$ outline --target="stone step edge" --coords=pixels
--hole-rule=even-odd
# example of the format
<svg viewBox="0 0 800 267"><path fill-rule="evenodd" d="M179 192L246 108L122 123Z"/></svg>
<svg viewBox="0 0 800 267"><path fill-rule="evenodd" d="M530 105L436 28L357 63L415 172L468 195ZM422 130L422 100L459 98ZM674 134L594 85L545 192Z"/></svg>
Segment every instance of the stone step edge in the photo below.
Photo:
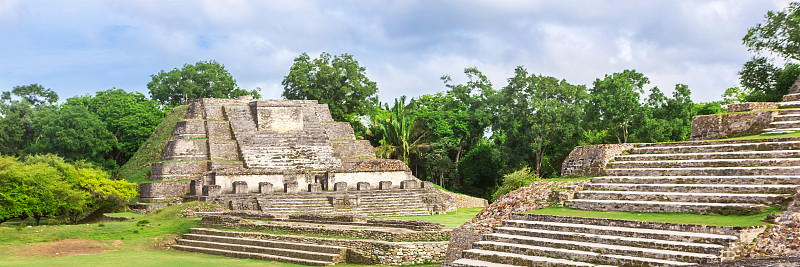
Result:
<svg viewBox="0 0 800 267"><path fill-rule="evenodd" d="M543 265L546 266L567 266L590 267L595 267L600 266L591 263L568 260L568 259L555 258L538 256L534 256L511 253L506 252L494 251L478 249L468 249L463 251L465 252L486 255L500 256L503 257L518 258L533 262L542 262L548 264L556 264L554 265Z"/></svg>
<svg viewBox="0 0 800 267"><path fill-rule="evenodd" d="M653 143L645 143L635 144L636 148L645 148L652 147L667 148L681 146L697 146L720 145L752 143L756 141L764 143L787 142L796 141L800 141L800 137L785 137L783 138L769 138L754 140L738 140L718 141L714 140L696 141L669 142Z"/></svg>
<svg viewBox="0 0 800 267"><path fill-rule="evenodd" d="M668 205L691 206L695 207L710 206L719 207L758 206L767 207L767 205L751 203L712 203L690 202L678 202L656 201L639 201L617 200L601 200L579 199L573 199L566 202L584 202L607 203L614 203L618 204L623 203L633 204L648 205Z"/></svg>
<svg viewBox="0 0 800 267"><path fill-rule="evenodd" d="M757 145L755 146L762 145L789 144L796 144L800 143L797 137L793 137L791 138L786 138L787 140L781 140L784 138L766 139L770 141L761 140L761 142L751 142L754 140L749 140L742 142L722 143L718 143L702 145L695 145L691 143L678 143L678 145L672 146L639 146L632 149L632 151L643 151L661 149L673 149L696 148L709 148L732 147L748 146ZM687 145L680 145L685 144Z"/></svg>
<svg viewBox="0 0 800 267"><path fill-rule="evenodd" d="M642 247L637 247L618 245L614 245L598 243L555 239L524 236L519 236L504 234L498 234L504 236L508 239L526 240L546 244L548 246L522 244L520 243L511 243L499 241L479 241L474 244L489 244L532 249L551 248L559 250L577 250L591 252L598 249L619 251L606 253L594 252L600 254L612 254L623 253L631 251L642 253L648 253L654 255L659 255L692 258L704 260L714 260L719 258L717 255L709 254L686 252L672 250L654 249ZM579 249L566 249L559 246L566 245L581 248Z"/></svg>
<svg viewBox="0 0 800 267"><path fill-rule="evenodd" d="M800 179L800 176L784 175L750 175L728 176L704 176L700 175L698 176L598 176L593 178L611 179L615 178L632 179L656 179L660 178L673 179L724 179L733 178L756 179L770 179L774 178L795 179Z"/></svg>
<svg viewBox="0 0 800 267"><path fill-rule="evenodd" d="M630 154L618 156L614 159L624 158L635 158L658 157L688 156L716 155L737 155L741 154L745 155L750 154L768 154L791 153L796 153L800 154L800 150L776 150L760 151L754 150L756 151L739 151L717 152L701 152L679 153L659 153L637 154Z"/></svg>
<svg viewBox="0 0 800 267"><path fill-rule="evenodd" d="M653 243L660 243L672 246L676 246L697 247L709 249L723 249L724 246L717 244L700 243L677 241L665 240L659 239L641 238L609 235L575 232L564 232L548 230L525 228L501 226L494 229L510 231L535 232L547 234L580 236L612 240L623 240L632 242ZM486 235L493 235L498 234L497 232Z"/></svg>
<svg viewBox="0 0 800 267"><path fill-rule="evenodd" d="M656 234L722 239L733 241L738 240L738 232L742 230L760 228L756 226L716 226L662 222L654 222L631 220L617 219L595 218L537 214L529 214L513 213L510 221L533 224L543 224L543 223L576 227L592 227L596 228L600 227L616 231L639 232L643 231ZM594 224L587 224L560 222L554 220L574 219L574 217L583 221L590 221ZM662 230L672 228L692 228L695 230L689 231ZM639 227L633 227L615 226L625 224L635 225Z"/></svg>
<svg viewBox="0 0 800 267"><path fill-rule="evenodd" d="M235 237L215 235L201 234L194 234L191 233L182 235L184 239L199 241L203 240L199 240L188 238L185 236L194 237L210 237L220 239L227 239L226 241L236 240L240 240L253 241L260 243L264 243L265 246L259 246L257 247L273 248L281 250L303 252L311 252L331 256L335 256L340 254L303 250L293 249L289 249L281 247L271 246L266 245L279 245L302 246L314 248L336 250L344 250L348 248L344 247L334 246L319 245L315 244L299 243L279 241ZM228 244L241 245L241 244L230 243L226 242L213 242L216 243L224 243ZM204 242L212 242L210 241L203 241ZM251 245L243 245L246 246L253 246Z"/></svg>
<svg viewBox="0 0 800 267"><path fill-rule="evenodd" d="M782 169L789 170L796 169L800 172L800 166L755 166L751 167L686 167L664 168L616 168L606 169L606 171L614 171L645 170L706 170L737 170L768 169Z"/></svg>
<svg viewBox="0 0 800 267"><path fill-rule="evenodd" d="M225 254L233 254L239 256L243 258L253 259L257 257L262 259L268 259L274 261L296 263L302 263L307 265L316 266L323 266L332 265L335 263L331 262L301 259L281 256L266 254L254 253L234 251L218 249L188 246L178 245L172 245L171 248L192 252L203 253L224 256L228 256Z"/></svg>
<svg viewBox="0 0 800 267"><path fill-rule="evenodd" d="M228 236L224 234L251 234L255 233L260 235L271 236L285 236L296 237L296 235L286 235L274 234L262 232L248 232L234 231L222 230L210 228L190 228L190 233L193 231L201 231L214 233L223 234L217 236ZM310 245L330 247L334 247L338 249L348 249L345 247L328 245L308 244ZM321 238L324 239L337 240L339 239L333 238ZM255 240L260 240L259 238Z"/></svg>
<svg viewBox="0 0 800 267"><path fill-rule="evenodd" d="M669 187L671 188L680 187L717 188L762 188L783 189L787 189L800 188L800 185L788 184L790 185L780 184L753 185L751 184L653 184L645 183L641 184L623 183L590 183L589 186L607 186L630 187L640 186L641 187L651 187L655 188L664 187Z"/></svg>
<svg viewBox="0 0 800 267"><path fill-rule="evenodd" d="M611 165L637 164L648 163L662 163L664 164L675 163L739 163L746 164L752 162L796 162L800 163L800 158L750 158L746 159L680 159L660 160L662 159L654 160L636 160L614 161L608 163Z"/></svg>
<svg viewBox="0 0 800 267"><path fill-rule="evenodd" d="M524 266L504 264L502 263L496 263L479 260L465 258L461 258L456 260L452 262L453 266L459 266L482 267L524 267Z"/></svg>
<svg viewBox="0 0 800 267"><path fill-rule="evenodd" d="M340 257L344 255L301 250L288 249L273 247L267 247L247 245L236 244L232 243L220 242L205 241L189 239L180 239L177 241L182 241L191 243L200 244L199 246L193 246L191 247L209 248L208 245L219 245L230 246L238 248L247 248L267 250L277 251L284 252L292 253L302 255L321 255L327 257L335 258ZM314 259L298 258L271 254L265 253L258 253L256 254L272 255L282 257L305 260L314 261L319 261ZM216 247L211 249L217 249ZM225 249L219 249L222 250L227 250Z"/></svg>
<svg viewBox="0 0 800 267"><path fill-rule="evenodd" d="M770 194L748 193L698 193L676 192L663 192L641 191L617 191L587 190L576 192L582 194L622 194L645 195L655 195L678 196L704 196L708 197L712 196L725 197L761 197L765 198L778 197L790 197L792 194Z"/></svg>

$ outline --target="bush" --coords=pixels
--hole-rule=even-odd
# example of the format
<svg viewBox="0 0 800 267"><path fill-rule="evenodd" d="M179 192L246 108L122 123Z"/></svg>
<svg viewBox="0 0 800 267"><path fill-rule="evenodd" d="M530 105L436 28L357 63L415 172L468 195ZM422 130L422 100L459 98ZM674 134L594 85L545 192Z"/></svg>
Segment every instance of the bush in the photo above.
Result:
<svg viewBox="0 0 800 267"><path fill-rule="evenodd" d="M528 167L523 167L523 168L512 173L503 176L502 184L492 195L492 201L497 200L501 196L510 192L529 185L535 181L540 178Z"/></svg>

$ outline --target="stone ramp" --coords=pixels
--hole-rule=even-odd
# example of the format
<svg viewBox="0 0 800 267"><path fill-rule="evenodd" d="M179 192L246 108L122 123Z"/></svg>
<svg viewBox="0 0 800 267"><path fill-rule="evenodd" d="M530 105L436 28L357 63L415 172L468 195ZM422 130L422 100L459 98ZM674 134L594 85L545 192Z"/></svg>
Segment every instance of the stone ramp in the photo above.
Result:
<svg viewBox="0 0 800 267"><path fill-rule="evenodd" d="M342 247L322 245L285 242L244 238L231 236L231 232L200 228L192 228L189 233L182 236L172 248L179 250L231 257L275 261L314 266L326 266L344 262L346 249Z"/></svg>
<svg viewBox="0 0 800 267"><path fill-rule="evenodd" d="M771 205L785 205L800 187L800 147L800 141L795 138L779 139L687 142L646 144L638 144L625 155L618 156L606 165L606 176L596 177L585 187L586 191L578 192L575 199L566 202L567 206L579 209L642 212L685 212L711 214L728 214L743 215L763 212Z"/></svg>
<svg viewBox="0 0 800 267"><path fill-rule="evenodd" d="M701 263L715 262L731 257L731 252L739 242L742 229L734 227L719 227L619 220L524 214L514 214L511 220L505 221L501 227L495 228L493 233L483 235L482 240L473 244L472 249L462 251L463 258L454 262L452 266L653 266L685 266Z"/></svg>

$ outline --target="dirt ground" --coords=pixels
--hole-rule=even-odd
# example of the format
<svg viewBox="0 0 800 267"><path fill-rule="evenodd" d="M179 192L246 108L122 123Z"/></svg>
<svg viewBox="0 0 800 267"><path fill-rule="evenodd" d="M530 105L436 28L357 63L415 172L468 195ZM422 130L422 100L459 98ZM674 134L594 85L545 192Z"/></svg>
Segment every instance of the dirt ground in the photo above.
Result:
<svg viewBox="0 0 800 267"><path fill-rule="evenodd" d="M61 257L75 255L79 255L98 254L112 249L121 243L121 241L115 241L113 245L104 244L96 240L69 239L59 241L31 244L17 247L12 249L12 255L21 258L50 257Z"/></svg>

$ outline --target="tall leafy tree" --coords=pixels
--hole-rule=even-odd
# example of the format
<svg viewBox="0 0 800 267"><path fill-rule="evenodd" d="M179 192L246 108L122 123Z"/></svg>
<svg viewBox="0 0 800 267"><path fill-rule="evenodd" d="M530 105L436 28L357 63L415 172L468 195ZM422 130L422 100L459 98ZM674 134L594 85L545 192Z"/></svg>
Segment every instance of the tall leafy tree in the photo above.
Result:
<svg viewBox="0 0 800 267"><path fill-rule="evenodd" d="M585 86L573 85L557 78L531 74L522 67L516 67L515 76L509 79L509 84L500 91L497 107L497 118L492 130L502 136L501 141L508 167L514 169L524 166L533 166L536 173L542 176L551 176L559 167L551 167L545 172L543 168L543 163L550 163L550 158L555 158L558 165L578 142L583 130L580 126L583 107L587 99Z"/></svg>
<svg viewBox="0 0 800 267"><path fill-rule="evenodd" d="M370 134L380 138L379 142L381 146L390 146L392 155L408 164L412 153L416 152L424 139L426 133L418 131L416 125L416 117L408 109L405 96L403 96L399 99L395 99L394 105L390 108L387 103L384 110L373 114L370 119L371 123Z"/></svg>
<svg viewBox="0 0 800 267"><path fill-rule="evenodd" d="M742 70L739 71L741 87L728 88L723 96L727 99L743 102L781 102L783 95L787 94L789 89L794 82L800 75L800 65L792 63L785 64L783 68L773 65L770 59L763 57L754 57L743 65Z"/></svg>
<svg viewBox="0 0 800 267"><path fill-rule="evenodd" d="M771 52L788 59L800 60L800 3L796 2L791 2L787 8L781 11L768 11L765 17L765 21L749 29L747 33L743 38L743 43L750 51L761 52Z"/></svg>
<svg viewBox="0 0 800 267"><path fill-rule="evenodd" d="M319 57L312 60L308 54L304 53L294 59L293 64L282 82L284 89L282 96L287 99L306 100L317 100L321 103L328 104L333 119L337 121L349 121L358 128L364 128L360 124L358 118L369 114L378 104L377 94L378 89L375 82L371 81L366 75L366 69L355 60L352 55L344 54L337 56L332 56L327 53L322 53Z"/></svg>
<svg viewBox="0 0 800 267"><path fill-rule="evenodd" d="M50 89L45 89L42 85L36 84L32 84L28 85L20 86L15 86L10 93L4 93L3 98L8 100L12 94L21 98L33 105L48 104L54 104L59 98L57 94Z"/></svg>
<svg viewBox="0 0 800 267"><path fill-rule="evenodd" d="M112 170L117 168L116 163L107 156L117 144L115 138L108 130L103 122L93 113L83 106L64 105L64 106L37 113L33 123L34 137L27 150L28 154L43 154L52 153L72 161L86 160Z"/></svg>
<svg viewBox="0 0 800 267"><path fill-rule="evenodd" d="M618 143L623 143L627 142L635 122L636 118L641 111L640 94L644 92L643 87L649 83L649 79L642 74L632 70L625 70L623 72L605 76L602 80L598 78L594 81L592 90L590 88L589 101L585 111L587 122L593 130L606 130L611 136L615 137Z"/></svg>
<svg viewBox="0 0 800 267"><path fill-rule="evenodd" d="M201 61L194 64L186 64L180 69L176 68L168 72L162 70L157 74L151 76L152 80L147 85L149 92L151 98L164 105L175 106L185 103L190 100L198 98L232 98L245 95L251 95L256 98L260 98L260 95L256 89L250 91L239 89L232 75L225 69L224 65L212 60L210 61Z"/></svg>
<svg viewBox="0 0 800 267"><path fill-rule="evenodd" d="M460 192L487 199L491 199L492 192L496 190L502 179L501 172L504 167L501 158L500 152L489 143L483 142L473 147L458 163L459 167L458 171L461 181L455 188Z"/></svg>
<svg viewBox="0 0 800 267"><path fill-rule="evenodd" d="M690 97L691 93L687 85L677 84L672 98L668 98L656 87L651 88L650 93L645 104L640 111L632 139L637 142L651 142L682 141L687 140L691 132L691 124L692 118L695 114L695 106Z"/></svg>
<svg viewBox="0 0 800 267"><path fill-rule="evenodd" d="M144 95L138 92L126 92L121 89L112 88L108 90L97 92L95 96L87 96L68 98L65 105L83 106L96 115L104 124L117 141L118 145L112 152L110 156L120 165L124 164L152 134L153 130L163 119L165 115L157 101L147 99Z"/></svg>
<svg viewBox="0 0 800 267"><path fill-rule="evenodd" d="M49 110L53 108L53 104L58 100L58 95L53 91L38 84L29 84L31 85L16 86L10 91L0 93L0 154L16 156L22 156L30 143L34 138L33 125L37 113Z"/></svg>

